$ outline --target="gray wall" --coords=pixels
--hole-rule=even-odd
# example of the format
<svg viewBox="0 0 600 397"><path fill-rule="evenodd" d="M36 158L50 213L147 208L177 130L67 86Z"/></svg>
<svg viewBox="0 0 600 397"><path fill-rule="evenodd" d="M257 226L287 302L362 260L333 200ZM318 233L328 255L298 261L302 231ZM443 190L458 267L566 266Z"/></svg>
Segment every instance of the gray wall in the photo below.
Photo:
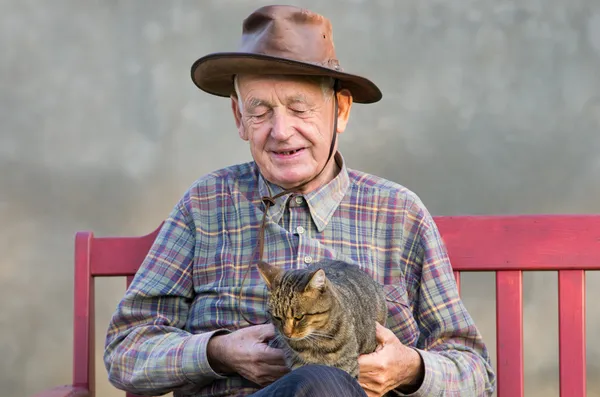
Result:
<svg viewBox="0 0 600 397"><path fill-rule="evenodd" d="M194 179L211 170L250 158L246 144L237 138L227 99L213 98L195 89L188 76L191 63L205 52L236 48L242 18L265 1L50 1L0 0L0 308L0 389L5 397L23 397L46 387L69 382L71 374L73 233L88 228L100 235L143 234L155 228ZM331 17L339 57L346 68L372 77L384 90L384 100L377 105L355 105L349 130L340 137L341 147L350 166L398 181L416 191L435 215L600 212L600 79L600 2L596 0L446 1L332 0L296 2ZM535 274L525 275L525 355L527 396L558 396L556 274ZM467 275L463 295L495 355L494 277L490 274ZM600 298L599 275L588 274L588 375L590 396L600 396L600 346L594 337L600 329L600 316L595 301ZM121 280L98 281L98 395L121 396L108 386L100 357L106 323L125 286Z"/></svg>

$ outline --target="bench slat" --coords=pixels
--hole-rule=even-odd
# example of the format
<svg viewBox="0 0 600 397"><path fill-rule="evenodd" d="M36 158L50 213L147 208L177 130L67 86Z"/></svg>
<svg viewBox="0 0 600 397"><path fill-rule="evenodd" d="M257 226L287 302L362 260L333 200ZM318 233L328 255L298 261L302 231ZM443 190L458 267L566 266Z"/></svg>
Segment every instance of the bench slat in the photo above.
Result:
<svg viewBox="0 0 600 397"><path fill-rule="evenodd" d="M585 322L585 272L581 270L563 270L558 272L559 296L559 347L560 397L586 397L586 345Z"/></svg>
<svg viewBox="0 0 600 397"><path fill-rule="evenodd" d="M524 397L523 344L523 319L522 296L522 271L498 271L496 275L497 325L497 373L498 397Z"/></svg>
<svg viewBox="0 0 600 397"><path fill-rule="evenodd" d="M73 350L73 387L78 388L83 388L89 391L92 396L95 391L95 386L94 333L95 318L94 313L94 283L91 274L90 260L92 249L92 233L81 232L76 234L75 249L74 288L74 297Z"/></svg>
<svg viewBox="0 0 600 397"><path fill-rule="evenodd" d="M600 214L593 215L528 215L435 217L435 221L446 244L452 265L454 270L465 271L534 270L550 270L554 271L570 269L596 270L600 267L598 260L600 249Z"/></svg>
<svg viewBox="0 0 600 397"><path fill-rule="evenodd" d="M142 236L132 237L96 237L94 240L94 249L91 253L92 275L97 276L127 276L136 273L146 256L157 236L163 223L161 223L155 230L148 234Z"/></svg>
<svg viewBox="0 0 600 397"><path fill-rule="evenodd" d="M454 271L454 276L456 281L457 287L459 293L460 295L460 272L458 271Z"/></svg>

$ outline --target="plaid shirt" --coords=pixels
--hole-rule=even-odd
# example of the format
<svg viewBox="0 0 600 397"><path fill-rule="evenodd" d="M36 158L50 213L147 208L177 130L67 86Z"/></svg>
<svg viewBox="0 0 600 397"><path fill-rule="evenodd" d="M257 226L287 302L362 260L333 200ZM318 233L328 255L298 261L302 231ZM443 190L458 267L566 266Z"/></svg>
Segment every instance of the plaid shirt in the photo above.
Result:
<svg viewBox="0 0 600 397"><path fill-rule="evenodd" d="M254 162L225 168L200 178L186 192L171 212L145 260L113 316L108 329L104 358L110 382L116 387L140 394L174 392L175 396L247 396L256 390L256 385L238 376L221 376L210 367L206 354L208 340L216 332L226 332L250 325L239 315L240 306L248 319L255 323L264 323L267 291L254 265L242 287L243 301L238 300L241 282L249 265L255 263L258 232L264 207L260 197L279 193L282 189L263 180ZM304 195L290 194L280 197L270 209L265 233L264 260L285 268L298 268L325 258L341 259L360 267L383 285L389 300L388 326L403 343L419 350L425 365L425 380L414 396L479 396L492 394L495 378L487 349L477 328L459 297L447 253L432 217L417 196L405 187L378 177L347 168L339 152L335 157L342 170L333 181L317 190Z"/></svg>

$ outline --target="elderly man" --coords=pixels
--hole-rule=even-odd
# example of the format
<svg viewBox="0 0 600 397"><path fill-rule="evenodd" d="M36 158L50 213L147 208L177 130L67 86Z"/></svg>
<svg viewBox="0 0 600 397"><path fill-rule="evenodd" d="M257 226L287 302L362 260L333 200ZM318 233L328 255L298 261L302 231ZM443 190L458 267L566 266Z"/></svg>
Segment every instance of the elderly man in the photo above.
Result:
<svg viewBox="0 0 600 397"><path fill-rule="evenodd" d="M345 131L353 103L374 103L382 97L378 87L368 79L344 72L336 58L330 22L319 14L289 6L269 6L258 9L244 20L240 52L210 54L196 61L191 69L194 83L205 92L231 99L231 107L240 138L247 141L254 161L225 168L197 179L174 207L135 278L113 316L108 330L104 359L111 384L134 393L156 395L174 391L175 396L371 396L394 395L427 396L481 396L493 393L495 379L487 349L477 328L459 297L448 256L433 219L415 193L400 185L347 167L338 149L336 135ZM359 358L360 373L357 380L333 367L311 365L290 371L285 365L281 350L268 345L275 331L267 321L265 309L267 291L254 264L263 259L282 268L298 268L325 258L337 258L363 269L383 285L388 299L388 328L377 326L378 350Z"/></svg>

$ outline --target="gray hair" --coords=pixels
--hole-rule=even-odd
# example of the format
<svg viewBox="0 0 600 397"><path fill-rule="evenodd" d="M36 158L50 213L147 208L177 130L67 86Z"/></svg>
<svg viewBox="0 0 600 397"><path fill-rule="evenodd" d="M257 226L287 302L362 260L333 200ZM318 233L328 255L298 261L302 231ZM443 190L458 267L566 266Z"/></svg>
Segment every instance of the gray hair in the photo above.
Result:
<svg viewBox="0 0 600 397"><path fill-rule="evenodd" d="M300 78L306 79L315 82L319 84L325 101L329 101L333 92L333 88L335 80L334 78L327 76L300 76ZM243 112L243 104L241 100L239 100L241 98L238 80L238 75L234 75L234 86L235 94L238 99L238 106L240 112Z"/></svg>

